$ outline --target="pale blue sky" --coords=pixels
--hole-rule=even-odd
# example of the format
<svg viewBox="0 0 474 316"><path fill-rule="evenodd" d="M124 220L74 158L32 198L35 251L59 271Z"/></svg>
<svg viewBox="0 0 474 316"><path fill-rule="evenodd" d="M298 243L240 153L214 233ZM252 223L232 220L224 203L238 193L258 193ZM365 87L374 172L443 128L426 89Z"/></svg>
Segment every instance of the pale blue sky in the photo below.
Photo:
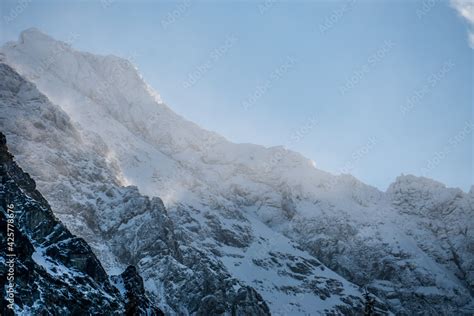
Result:
<svg viewBox="0 0 474 316"><path fill-rule="evenodd" d="M34 26L58 39L67 40L73 34L78 35L73 47L95 53L113 54L132 59L148 83L159 92L166 103L179 114L236 142L249 142L269 146L282 144L314 160L319 168L335 173L349 172L362 180L383 190L401 173L428 176L452 186L468 189L473 183L473 143L472 130L473 114L473 52L467 40L468 25L447 2L415 1L364 1L246 2L127 2L107 0L94 2L72 2L34 1L25 5L15 1L1 3L1 42L17 38L21 30Z"/></svg>

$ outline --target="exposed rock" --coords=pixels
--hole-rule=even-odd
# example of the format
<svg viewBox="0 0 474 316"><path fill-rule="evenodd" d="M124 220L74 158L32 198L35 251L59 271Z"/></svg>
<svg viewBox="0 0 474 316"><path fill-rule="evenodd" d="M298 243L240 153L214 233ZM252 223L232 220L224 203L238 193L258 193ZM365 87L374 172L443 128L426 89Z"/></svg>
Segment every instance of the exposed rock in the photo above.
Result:
<svg viewBox="0 0 474 316"><path fill-rule="evenodd" d="M193 313L202 308L219 311L225 307L228 312L238 287L251 286L267 301L272 312L296 315L317 312L331 313L360 311L364 300L357 286L368 287L396 313L471 314L474 310L472 295L474 249L472 237L473 191L466 193L413 177L402 177L386 192L381 192L348 175L334 176L316 168L310 161L299 154L280 147L267 148L250 144L234 144L181 118L167 107L142 79L131 64L117 57L93 55L76 51L35 30L26 30L18 42L6 44L2 49L6 62L31 81L59 107L53 106L25 83L18 84L15 75L4 74L13 78L3 81L0 118L11 141L14 154L34 176L59 217L76 233L85 238L109 269L135 264L144 278L146 290L157 297L166 312ZM56 58L45 71L37 73L38 66L55 51ZM166 209L155 199L148 199L141 194L163 197Z"/></svg>
<svg viewBox="0 0 474 316"><path fill-rule="evenodd" d="M0 63L0 117L12 146L24 166L37 178L57 215L73 233L81 236L87 241L110 274L115 274L131 265L136 266L148 287L147 291L153 303L158 305L168 314L206 312L206 307L201 305L202 298L210 294L207 284L216 291L215 296L229 314L234 307L238 312L241 308L233 306L238 289L246 285L230 275L223 264L212 258L208 258L209 253L190 246L187 242L190 238L175 235L174 226L160 198L150 198L141 194L135 186L120 186L120 176L113 164L106 161L103 156L111 154L99 138L92 141L83 139L66 114L39 93L34 85L26 81L7 65ZM249 296L245 304L252 305L255 315L268 315L268 308L265 302L257 300L256 295ZM88 264L79 258L68 259L72 265L83 268ZM45 150L33 155L31 151L25 150L29 145L42 146ZM50 247L51 254L60 251L60 247ZM7 119L6 112L13 114ZM33 165L42 165L38 170ZM30 119L35 121L36 125L30 123ZM63 122L58 128L57 121ZM52 177L51 169L56 176Z"/></svg>
<svg viewBox="0 0 474 316"><path fill-rule="evenodd" d="M149 315L164 316L163 312L152 304L146 295L143 283L143 280L134 266L128 266L124 272L119 276L112 276L112 281L116 287L122 290L121 293L124 299L125 309L125 315L129 316L136 315Z"/></svg>
<svg viewBox="0 0 474 316"><path fill-rule="evenodd" d="M5 263L9 253L16 255L14 281L16 291L15 298L15 310L37 314L41 313L60 314L67 310L76 313L103 312L117 315L122 307L120 302L117 298L117 290L109 283L107 275L97 259L83 239L73 236L55 217L46 201L35 188L35 182L17 166L8 152L6 146L5 136L0 133L0 202L1 210L0 214L1 228L1 273L2 303L3 313L8 313L7 304L4 300L6 296L7 271L9 266ZM14 230L15 244L12 251L7 250L7 209L11 204L14 208Z"/></svg>

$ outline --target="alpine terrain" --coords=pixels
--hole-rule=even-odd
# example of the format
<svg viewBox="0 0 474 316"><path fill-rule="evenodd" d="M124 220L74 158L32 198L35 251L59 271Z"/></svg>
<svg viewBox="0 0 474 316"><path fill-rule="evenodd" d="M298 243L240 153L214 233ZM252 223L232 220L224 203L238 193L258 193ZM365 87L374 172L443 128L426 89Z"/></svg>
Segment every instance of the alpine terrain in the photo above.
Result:
<svg viewBox="0 0 474 316"><path fill-rule="evenodd" d="M19 164L36 180L38 189L49 202L54 213L72 233L84 239L110 275L120 274L124 269L135 278L142 276L147 297L168 315L283 315L362 314L364 309L364 288L374 295L378 313L406 315L416 314L471 315L474 311L474 187L468 192L450 188L430 179L408 175L398 177L385 193L348 175L335 176L316 168L310 159L281 147L268 148L251 144L235 144L186 120L173 112L153 89L144 82L137 70L129 61L113 56L100 56L74 50L69 44L55 40L34 28L22 33L17 41L4 44L0 51L0 125ZM100 283L105 291L130 279L112 277L110 283Z"/></svg>
<svg viewBox="0 0 474 316"><path fill-rule="evenodd" d="M2 292L0 303L2 315L58 315L71 314L75 315L94 314L121 315L163 315L163 312L152 304L143 290L143 281L133 266L129 266L121 275L113 276L119 286L114 286L95 255L84 240L73 235L67 229L54 215L47 202L37 190L35 182L20 169L7 149L5 136L0 133L0 225L3 231L0 235L1 245L0 277Z"/></svg>

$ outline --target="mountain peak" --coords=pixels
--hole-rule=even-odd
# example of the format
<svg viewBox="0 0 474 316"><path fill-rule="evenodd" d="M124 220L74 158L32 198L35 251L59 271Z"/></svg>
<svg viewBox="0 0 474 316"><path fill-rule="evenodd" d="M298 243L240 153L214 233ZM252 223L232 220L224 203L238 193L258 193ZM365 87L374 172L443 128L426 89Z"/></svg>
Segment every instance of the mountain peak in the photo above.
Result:
<svg viewBox="0 0 474 316"><path fill-rule="evenodd" d="M390 185L390 187L398 185L419 185L425 187L447 188L446 187L446 186L440 182L437 181L432 179L421 176L417 176L410 174L404 175L406 174L401 174L401 175L397 177L395 181Z"/></svg>
<svg viewBox="0 0 474 316"><path fill-rule="evenodd" d="M48 35L37 28L32 27L27 29L26 29L20 33L19 38L17 43L31 47L31 45L36 46L40 45L44 47L51 46L55 46L59 43L62 45L66 44L65 42L59 41Z"/></svg>
<svg viewBox="0 0 474 316"><path fill-rule="evenodd" d="M346 315L363 302L360 290L346 279L371 289L400 314L424 312L429 308L447 308L454 313L471 298L464 281L471 271L472 254L468 251L472 206L459 189L446 189L442 184L426 178L409 175L399 177L385 194L348 175L334 176L317 169L304 157L283 147L268 148L250 144L234 144L185 120L157 101L135 69L117 57L96 55L67 48L61 51L57 41L43 46L43 37L34 30L31 35L26 32L27 42L18 42L2 48L7 64L35 84L42 93L65 113L84 141L80 144L63 138L63 129L56 129L55 116L45 111L33 112L35 108L45 110L46 101L41 103L26 102L8 85L0 93L0 119L4 118L16 149L13 153L39 177L42 191L54 205L64 206L64 213L58 213L98 248L108 267L135 264L144 277L144 286L158 301L162 297L170 311L210 314L243 307L242 314L265 315L269 313L265 300L272 311L296 315L320 309L335 309ZM163 197L166 208L152 203L140 194ZM445 226L448 231L433 235L435 228ZM18 106L5 96L17 96ZM85 212L78 215L78 205L84 205ZM433 226L425 225L431 219Z"/></svg>
<svg viewBox="0 0 474 316"><path fill-rule="evenodd" d="M428 191L432 192L441 191L453 191L467 193L459 188L453 187L449 187L442 183L436 180L422 176L416 176L411 174L403 175L398 176L394 182L390 184L387 190L388 193L393 192L400 189L405 190L411 190L415 189L419 191ZM471 192L473 189L471 186Z"/></svg>
<svg viewBox="0 0 474 316"><path fill-rule="evenodd" d="M35 27L31 27L24 30L20 33L20 39L25 38L47 38L53 40L55 40L48 35L37 28Z"/></svg>

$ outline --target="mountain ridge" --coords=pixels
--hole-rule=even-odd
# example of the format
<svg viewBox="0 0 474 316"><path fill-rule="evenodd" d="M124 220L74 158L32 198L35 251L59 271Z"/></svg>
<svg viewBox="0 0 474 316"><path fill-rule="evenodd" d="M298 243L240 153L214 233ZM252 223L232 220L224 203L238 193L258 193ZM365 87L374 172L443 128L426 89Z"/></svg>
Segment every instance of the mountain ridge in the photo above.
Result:
<svg viewBox="0 0 474 316"><path fill-rule="evenodd" d="M294 154L299 155L304 159L311 160L294 150L287 149L280 145L270 146L265 146L247 142L238 143L230 141L216 132L207 130L181 115L174 112L162 99L159 93L158 93L144 81L144 78L140 75L139 70L129 59L112 54L106 54L102 55L98 54L93 54L103 59L111 58L121 64L127 65L130 70L137 71L138 78L151 90L147 91L156 96L156 102L165 107L166 112L171 112L178 118L188 123L193 126L212 134L214 137L223 139L236 145L245 145L258 146L268 150L282 150ZM63 41L55 39L35 27L31 27L21 32L19 39L24 42L25 34L30 34L30 36L34 38L38 36L45 38L48 42L55 43L63 43L60 45L72 50L72 43L63 42ZM385 191L374 186L368 183L365 183L358 179L357 180L370 187L375 188L381 192L386 192L391 184L397 181L397 178L407 176L411 176L429 179L436 182L441 183L448 188L459 189L466 193L470 192L455 186L451 187L447 186L442 182L438 180L408 173L409 174L402 173L392 182L391 182ZM4 46L12 45L17 42L11 41L4 44ZM350 174L341 173L339 176L343 177L348 175L353 176ZM86 52L78 51L83 54L90 54ZM471 191L474 187L472 184Z"/></svg>
<svg viewBox="0 0 474 316"><path fill-rule="evenodd" d="M96 60L91 54L76 52L67 47L48 68L37 75L36 70L43 48L37 51L21 44L7 44L2 49L6 62L31 81L67 114L85 142L107 144L107 151L96 153L106 158L105 170L116 170L115 179L123 184L135 184L141 193L162 198L179 235L195 246L215 254L232 274L238 275L268 298L273 311L288 308L288 312L309 311L311 304L301 299L292 308L289 300L276 295L286 291L295 295L300 291L313 291L310 279L316 270L309 269L301 284L290 289L276 285L277 275L265 276L284 262L290 268L294 250L281 246L291 242L304 251L298 255L309 263L308 253L347 279L361 286L367 286L397 311L421 311L435 307L446 312L472 309L472 282L473 260L470 235L458 237L458 231L472 231L472 189L470 193L434 186L434 194L419 193L421 178L399 177L385 193L350 176L335 176L315 168L310 160L295 152L246 144L234 144L183 119L150 95L148 87L139 76L127 77L120 63L105 64L95 68ZM43 174L44 193L56 203L72 203L56 196L50 181ZM26 144L37 153L42 144L27 142L23 136L16 138L16 150L21 151L21 144ZM438 210L431 218L419 210L425 208ZM40 173L41 169L25 155L33 172ZM91 208L100 209L98 202L91 201ZM287 253L279 254L274 249L286 249ZM82 65L69 68L70 62ZM437 192L442 192L443 199L438 199ZM258 245L259 237L266 241ZM16 127L8 127L13 133ZM360 258L361 252L368 258ZM245 263L247 270L240 268Z"/></svg>
<svg viewBox="0 0 474 316"><path fill-rule="evenodd" d="M244 145L257 146L267 150L274 150L287 152L291 155L299 156L304 160L310 163L310 158L305 157L301 154L295 151L283 147L279 145L269 147L248 142L236 143L228 140L214 131L209 131L199 126L190 120L176 113L164 102L159 94L145 82L143 78L140 74L137 67L132 64L130 60L111 54L101 55L95 54L93 55L89 53L81 51L76 51L82 54L96 56L103 60L113 60L128 72L137 74L136 79L142 82L146 88L147 92L156 96L155 102L160 105L165 112L171 113L179 120L185 121L188 124L199 129L200 130L210 134L215 138L222 139L235 145ZM32 39L37 40L45 41L52 44L61 46L66 50L73 51L72 44L55 39L35 27L31 27L21 32L19 39L20 44L24 44ZM453 189L459 189L466 193L470 193L458 187L449 187L442 183L441 181L423 176L419 176L414 174L406 174L402 173L392 182L391 182L385 191L374 186L363 182L355 177L355 179L365 185L376 189L381 192L386 192L390 186L396 182L398 178L409 176L426 179L443 184L446 188ZM4 44L4 47L15 46L19 42L11 41ZM340 173L339 177L353 176L350 174ZM21 68L21 65L16 65L20 68ZM474 187L472 184L471 191ZM327 172L322 170L318 171Z"/></svg>

